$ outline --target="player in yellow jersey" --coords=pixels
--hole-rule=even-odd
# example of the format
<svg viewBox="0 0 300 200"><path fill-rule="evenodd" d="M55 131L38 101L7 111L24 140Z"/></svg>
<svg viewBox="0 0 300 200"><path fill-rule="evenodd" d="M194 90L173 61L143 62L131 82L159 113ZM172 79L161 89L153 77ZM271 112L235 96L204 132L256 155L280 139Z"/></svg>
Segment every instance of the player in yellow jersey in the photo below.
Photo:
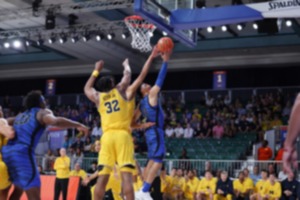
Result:
<svg viewBox="0 0 300 200"><path fill-rule="evenodd" d="M269 181L266 185L264 189L264 195L262 196L264 200L279 200L281 196L282 192L281 185L277 180L276 182L276 175L272 173L269 176Z"/></svg>
<svg viewBox="0 0 300 200"><path fill-rule="evenodd" d="M1 123L0 130L0 199L7 199L9 189L11 185L11 182L9 181L9 177L6 165L5 164L2 160L1 149L6 143L8 139L12 139L13 138L15 134L13 128L10 126L9 126L7 122L3 117L2 107L0 105L0 125Z"/></svg>
<svg viewBox="0 0 300 200"><path fill-rule="evenodd" d="M131 133L131 124L135 107L135 95L138 88L141 84L146 76L153 60L158 54L157 48L155 46L152 52L145 64L138 78L129 87L131 76L131 72L128 60L127 58L123 63L124 69L124 75L120 83L116 85L113 78L107 76L100 78L97 82L97 86L100 92L96 91L93 87L96 80L104 66L104 61L96 62L95 69L84 87L84 91L86 95L91 101L95 103L100 114L103 133L101 140L101 150L99 154L98 164L99 166L99 175L95 189L95 200L102 200L105 193L105 188L109 179L109 176L116 162L120 168L122 180L122 182L129 184L123 184L123 193L127 200L134 200L134 194L132 176L132 168L134 168L134 151Z"/></svg>
<svg viewBox="0 0 300 200"><path fill-rule="evenodd" d="M160 175L161 183L161 191L163 194L163 200L172 200L173 187L174 181L176 174L176 170L174 167L171 171L170 175L167 175L164 167L162 167L162 170Z"/></svg>
<svg viewBox="0 0 300 200"><path fill-rule="evenodd" d="M268 178L268 171L266 170L261 170L261 177L263 178L256 183L254 191L255 191L254 194L253 193L250 197L250 200L257 200L264 195L265 188L269 181Z"/></svg>
<svg viewBox="0 0 300 200"><path fill-rule="evenodd" d="M197 192L197 200L212 200L215 193L216 187L216 179L214 179L212 174L211 171L207 170L205 173L205 177L202 179L198 185Z"/></svg>
<svg viewBox="0 0 300 200"><path fill-rule="evenodd" d="M189 168L186 181L184 191L184 196L186 200L192 200L196 199L197 189L198 185L200 181L199 180L195 175L193 170Z"/></svg>
<svg viewBox="0 0 300 200"><path fill-rule="evenodd" d="M245 176L243 171L240 171L238 175L238 179L234 180L233 185L234 192L237 200L241 200L247 198L249 198L250 193L253 188L249 188L248 185L248 184L245 180Z"/></svg>

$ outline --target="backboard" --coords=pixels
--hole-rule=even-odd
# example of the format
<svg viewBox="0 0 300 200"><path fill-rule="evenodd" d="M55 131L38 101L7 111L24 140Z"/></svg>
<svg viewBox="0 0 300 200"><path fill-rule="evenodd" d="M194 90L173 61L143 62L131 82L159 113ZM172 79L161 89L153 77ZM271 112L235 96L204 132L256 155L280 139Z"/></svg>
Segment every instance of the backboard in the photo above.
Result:
<svg viewBox="0 0 300 200"><path fill-rule="evenodd" d="M136 13L151 23L152 23L160 30L165 32L169 35L175 39L188 46L192 47L196 46L197 42L197 29L181 30L177 30L173 28L170 24L170 17L171 11L178 9L195 9L195 0L135 0L134 5L134 9Z"/></svg>

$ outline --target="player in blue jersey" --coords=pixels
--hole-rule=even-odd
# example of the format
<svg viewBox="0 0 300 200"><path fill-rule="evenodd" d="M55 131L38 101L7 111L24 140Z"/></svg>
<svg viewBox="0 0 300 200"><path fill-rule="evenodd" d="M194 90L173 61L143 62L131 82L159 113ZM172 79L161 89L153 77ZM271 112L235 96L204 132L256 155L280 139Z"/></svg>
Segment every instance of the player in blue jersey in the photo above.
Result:
<svg viewBox="0 0 300 200"><path fill-rule="evenodd" d="M154 86L152 87L148 84L142 84L140 91L141 91L143 98L140 103L139 107L135 112L132 127L135 127L136 124L141 115L145 118L147 123L151 122L156 124L148 129L146 129L145 133L146 141L148 149L148 163L144 173L144 181L142 189L136 193L136 198L139 200L145 200L152 199L149 192L152 183L157 174L157 172L161 169L164 156L165 156L164 128L164 117L163 110L159 101L159 93L162 87L167 71L168 62L170 58L172 52L167 52L162 55L163 63L159 73L158 77Z"/></svg>
<svg viewBox="0 0 300 200"><path fill-rule="evenodd" d="M88 132L88 128L83 125L83 124L60 117L55 117L52 112L46 108L45 100L40 91L31 91L26 97L24 102L26 110L18 115L16 117L13 124L15 135L14 139L8 141L8 143L2 149L3 160L7 166L10 178L15 187L15 189L10 198L10 200L19 200L24 190L26 193L29 200L40 200L40 177L34 155L35 149L41 136L44 132L46 126L50 125L62 128L75 128L86 133Z"/></svg>

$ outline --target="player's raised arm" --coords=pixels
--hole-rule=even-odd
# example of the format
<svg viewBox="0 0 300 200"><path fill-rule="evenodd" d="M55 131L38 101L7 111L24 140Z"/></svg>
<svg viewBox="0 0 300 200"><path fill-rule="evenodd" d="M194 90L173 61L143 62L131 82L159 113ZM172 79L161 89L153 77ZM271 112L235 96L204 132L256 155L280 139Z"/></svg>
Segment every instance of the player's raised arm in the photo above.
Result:
<svg viewBox="0 0 300 200"><path fill-rule="evenodd" d="M49 125L54 126L61 128L75 128L79 131L81 131L85 133L88 133L89 129L84 125L80 123L74 121L61 117L57 117L53 115L52 111L48 110L43 110L39 113L38 114L38 120L45 125Z"/></svg>
<svg viewBox="0 0 300 200"><path fill-rule="evenodd" d="M290 117L288 129L288 133L285 140L284 147L283 162L283 166L285 171L290 174L293 173L291 166L292 165L297 168L297 157L296 144L296 140L300 132L300 125L299 121L300 117L300 94L298 94L297 98L295 101Z"/></svg>
<svg viewBox="0 0 300 200"><path fill-rule="evenodd" d="M163 60L163 63L161 68L154 86L151 89L149 93L149 101L152 106L158 105L157 104L158 93L160 92L160 91L163 85L167 72L168 66L168 62L172 53L172 51L168 52L166 52L161 56Z"/></svg>
<svg viewBox="0 0 300 200"><path fill-rule="evenodd" d="M130 100L134 97L137 90L140 85L141 85L145 78L149 70L151 65L154 58L158 56L159 53L156 46L153 49L151 54L144 65L142 70L140 74L131 85L127 88L126 92L126 96L128 100Z"/></svg>
<svg viewBox="0 0 300 200"><path fill-rule="evenodd" d="M4 135L6 138L10 139L14 138L15 134L15 132L13 128L14 127L9 126L6 120L4 119L0 119L0 134Z"/></svg>
<svg viewBox="0 0 300 200"><path fill-rule="evenodd" d="M129 86L131 81L131 69L130 67L128 58L126 58L123 63L124 70L123 71L123 76L120 83L117 86L117 87L120 91L124 91L124 93Z"/></svg>
<svg viewBox="0 0 300 200"><path fill-rule="evenodd" d="M95 103L98 107L99 101L99 95L98 93L93 86L94 86L94 84L101 71L102 70L104 65L104 61L100 60L95 64L95 68L93 72L87 82L84 88L84 92L88 99Z"/></svg>

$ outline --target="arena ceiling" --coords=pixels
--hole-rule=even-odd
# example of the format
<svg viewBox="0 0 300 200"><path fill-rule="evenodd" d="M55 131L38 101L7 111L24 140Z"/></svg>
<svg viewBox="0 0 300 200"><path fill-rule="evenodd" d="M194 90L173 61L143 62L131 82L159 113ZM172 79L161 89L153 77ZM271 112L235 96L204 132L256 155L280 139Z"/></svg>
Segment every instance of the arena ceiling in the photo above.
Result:
<svg viewBox="0 0 300 200"><path fill-rule="evenodd" d="M100 59L105 60L107 73L122 74L121 62L128 57L135 72L139 71L146 59L148 55L132 49L130 45L131 39L130 37L125 40L120 37L124 29L121 23L125 16L134 14L131 0L100 0L96 1L62 0L42 0L41 7L37 17L32 15L32 0L0 0L0 29L4 33L11 31L28 30L31 32L36 29L36 35L45 27L45 13L44 9L57 5L61 5L61 9L56 13L56 27L58 28L51 31L56 32L60 31L60 27L68 27L68 15L74 13L78 18L76 26L92 26L97 24L108 31L112 29L116 36L113 40L105 40L98 42L94 39L87 42L81 40L74 44L70 40L63 44L56 43L52 44L45 42L43 46L34 45L17 50L15 49L7 49L3 46L4 38L2 38L0 48L0 79L39 77L44 76L56 76L79 75L87 74L92 70L94 62ZM244 67L299 65L300 61L300 22L298 19L293 22L293 27L287 27L283 21L279 33L273 35L263 34L259 34L252 27L252 23L247 24L243 31L238 31L232 25L232 29L239 35L235 36L228 32L222 32L218 26L213 33L209 33L205 30L200 30L201 34L199 38L198 46L193 49L186 47L179 43L176 43L173 59L170 65L171 70L187 70L199 68ZM208 0L206 6L210 7L227 5L231 5L231 0ZM97 9L92 6L96 2L110 2L108 6ZM157 31L152 41L154 43L162 36L161 32ZM77 6L79 1L87 7L79 11L74 5ZM251 1L244 0L244 4ZM159 67L158 61L155 68Z"/></svg>

